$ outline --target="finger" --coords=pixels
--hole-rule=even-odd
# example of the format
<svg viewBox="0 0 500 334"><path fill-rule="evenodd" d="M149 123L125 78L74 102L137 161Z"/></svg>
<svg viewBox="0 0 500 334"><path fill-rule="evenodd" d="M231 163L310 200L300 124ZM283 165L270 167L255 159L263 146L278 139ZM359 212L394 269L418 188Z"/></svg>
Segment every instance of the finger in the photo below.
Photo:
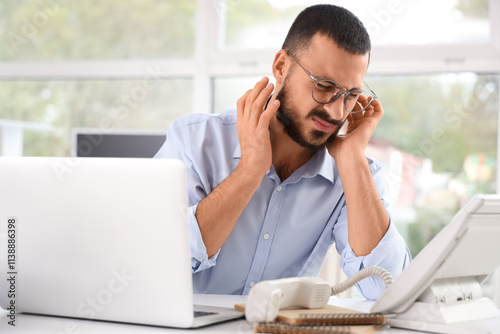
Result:
<svg viewBox="0 0 500 334"><path fill-rule="evenodd" d="M367 116L371 116L372 115L374 110L373 109L372 103L377 100L372 100L372 98L361 95L358 98L354 111L355 119L360 119ZM363 110L362 112L360 111Z"/></svg>
<svg viewBox="0 0 500 334"><path fill-rule="evenodd" d="M267 85L261 92L254 102L254 106L255 105L259 107L263 110L264 110L264 107L269 99L270 96L274 89L274 85L272 83L268 83Z"/></svg>
<svg viewBox="0 0 500 334"><path fill-rule="evenodd" d="M280 101L278 100L274 100L273 102L268 105L266 109L262 114L259 120L258 127L268 129L270 124L271 119L274 117L280 105Z"/></svg>
<svg viewBox="0 0 500 334"><path fill-rule="evenodd" d="M357 120L364 117L364 112L360 112L363 108L363 104L358 99L352 111L349 116L350 116L352 121Z"/></svg>
<svg viewBox="0 0 500 334"><path fill-rule="evenodd" d="M366 107L369 103L369 99L365 96L363 95L361 95L359 96L357 101L359 106L361 106L361 109Z"/></svg>
<svg viewBox="0 0 500 334"><path fill-rule="evenodd" d="M365 109L363 113L363 115L368 117L372 116L372 115L374 111L373 104L372 105L373 101L369 98L365 100L367 101L365 105L366 105Z"/></svg>
<svg viewBox="0 0 500 334"><path fill-rule="evenodd" d="M244 112L247 97L249 96L252 91L250 88L242 97L240 97L237 101L237 117L238 119L242 119Z"/></svg>
<svg viewBox="0 0 500 334"><path fill-rule="evenodd" d="M254 120L258 120L258 119L264 110L265 107L267 107L266 104L268 102L271 95L274 89L274 85L270 82L261 92L257 97L254 102L253 104L253 108L254 110L252 111Z"/></svg>
<svg viewBox="0 0 500 334"><path fill-rule="evenodd" d="M377 104L380 105L380 101L377 99L375 99L371 96L367 97L363 96L364 100L366 100L365 106L366 104L367 106L367 108L375 108L373 107Z"/></svg>
<svg viewBox="0 0 500 334"><path fill-rule="evenodd" d="M267 77L263 77L260 81L255 84L254 88L251 93L247 98L247 103L249 103L251 105L261 93L263 89L265 89L268 83L268 79Z"/></svg>
<svg viewBox="0 0 500 334"><path fill-rule="evenodd" d="M384 112L381 101L379 100L375 100L371 103L370 107L373 108L372 116L376 118L380 121L384 114Z"/></svg>
<svg viewBox="0 0 500 334"><path fill-rule="evenodd" d="M379 122L382 117L384 113L382 106L380 101L375 99L373 101L370 96L370 98L366 100L368 105L363 113L363 117L372 117L376 119L377 123Z"/></svg>
<svg viewBox="0 0 500 334"><path fill-rule="evenodd" d="M260 95L262 91L266 86L268 81L268 77L263 77L260 81L256 83L254 87L246 98L245 101L245 107L243 111L243 115L242 116L247 120L249 120L252 116L253 112L252 111L255 99Z"/></svg>
<svg viewBox="0 0 500 334"><path fill-rule="evenodd" d="M248 113L247 119L253 126L257 126L260 118L264 110L264 107L270 96L274 88L273 84L269 83L260 93L252 103L249 107L246 112Z"/></svg>

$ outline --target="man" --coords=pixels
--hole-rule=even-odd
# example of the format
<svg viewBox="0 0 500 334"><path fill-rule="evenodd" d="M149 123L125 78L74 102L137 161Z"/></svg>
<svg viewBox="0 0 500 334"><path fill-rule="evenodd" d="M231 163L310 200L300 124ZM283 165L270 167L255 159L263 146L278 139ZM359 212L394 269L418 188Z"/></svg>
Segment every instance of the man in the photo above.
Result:
<svg viewBox="0 0 500 334"><path fill-rule="evenodd" d="M340 265L348 277L365 267L376 265L385 268L396 278L411 260L407 247L391 221L384 197L380 163L364 156L366 146L383 114L381 103L363 81L369 63L370 41L366 30L358 19L346 9L331 5L317 5L305 9L295 20L280 51L275 56L272 67L276 88L265 77L237 101L237 111L229 111L219 115L190 115L176 121L169 129L166 142L155 157L182 159L188 170L190 232L194 288L196 293L246 294L258 281L285 277L318 275L327 250L334 242L341 257ZM368 299L376 299L385 289L380 278L368 278L358 284L359 291ZM337 135L345 121L348 126L345 134Z"/></svg>

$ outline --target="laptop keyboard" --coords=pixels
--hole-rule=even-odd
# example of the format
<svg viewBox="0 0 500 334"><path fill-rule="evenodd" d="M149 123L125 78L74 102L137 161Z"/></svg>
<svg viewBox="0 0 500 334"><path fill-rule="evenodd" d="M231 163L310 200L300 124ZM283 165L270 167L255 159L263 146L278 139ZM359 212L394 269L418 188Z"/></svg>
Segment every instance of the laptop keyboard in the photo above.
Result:
<svg viewBox="0 0 500 334"><path fill-rule="evenodd" d="M199 311L194 311L194 317L197 318L195 317L200 317L205 316L218 314L217 312L213 312Z"/></svg>

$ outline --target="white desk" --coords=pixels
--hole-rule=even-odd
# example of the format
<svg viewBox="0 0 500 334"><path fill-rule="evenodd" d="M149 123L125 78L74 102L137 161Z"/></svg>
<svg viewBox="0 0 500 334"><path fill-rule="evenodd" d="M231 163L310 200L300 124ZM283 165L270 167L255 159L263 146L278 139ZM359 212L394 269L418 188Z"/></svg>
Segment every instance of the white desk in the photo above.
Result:
<svg viewBox="0 0 500 334"><path fill-rule="evenodd" d="M124 334L147 333L192 333L196 332L205 333L227 333L248 334L253 333L252 328L252 324L243 319L226 322L197 329L181 329L139 325L98 321L83 320L68 318L22 314L16 314L16 327L8 325L8 318L6 318L6 312L0 309L0 333L4 334L9 333L24 333L63 334L109 333ZM236 303L245 302L245 297L241 296L217 295L195 295L195 303L202 305L208 305L228 307L232 307ZM330 300L330 304L361 311L368 312L373 302L360 299L344 299L333 297ZM385 333L392 334L408 334L429 333L417 331L385 327L375 332L381 334ZM488 320L490 322L489 327L494 329L496 333L500 333L500 319Z"/></svg>
<svg viewBox="0 0 500 334"><path fill-rule="evenodd" d="M241 334L252 333L252 324L243 319L231 321L194 330L189 330L139 325L83 320L67 318L22 314L16 314L16 326L14 327L8 324L8 318L6 318L6 312L0 309L0 333L13 333L20 334L24 333L63 334L108 333L132 334L137 333L185 333L188 331L194 331L204 333L236 333ZM245 297L241 296L217 295L195 295L195 304L231 307L236 303L245 302ZM368 312L372 302L359 299L343 299L332 297L330 303L336 305ZM384 327L376 333L404 334L419 333L415 331L410 331Z"/></svg>

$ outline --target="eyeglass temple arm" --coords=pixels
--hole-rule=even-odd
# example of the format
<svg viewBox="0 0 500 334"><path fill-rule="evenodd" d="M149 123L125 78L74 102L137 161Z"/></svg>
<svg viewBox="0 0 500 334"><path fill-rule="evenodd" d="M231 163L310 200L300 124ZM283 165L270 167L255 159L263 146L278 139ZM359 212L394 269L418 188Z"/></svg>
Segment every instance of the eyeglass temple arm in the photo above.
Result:
<svg viewBox="0 0 500 334"><path fill-rule="evenodd" d="M367 83L363 81L366 86L367 86L370 91L371 95L372 93L373 99L373 100L377 100L378 98L378 97L374 91L369 87Z"/></svg>
<svg viewBox="0 0 500 334"><path fill-rule="evenodd" d="M287 50L285 50L291 59L296 63L304 70L311 80L313 80L316 84L317 80L316 77L300 64L292 54Z"/></svg>

